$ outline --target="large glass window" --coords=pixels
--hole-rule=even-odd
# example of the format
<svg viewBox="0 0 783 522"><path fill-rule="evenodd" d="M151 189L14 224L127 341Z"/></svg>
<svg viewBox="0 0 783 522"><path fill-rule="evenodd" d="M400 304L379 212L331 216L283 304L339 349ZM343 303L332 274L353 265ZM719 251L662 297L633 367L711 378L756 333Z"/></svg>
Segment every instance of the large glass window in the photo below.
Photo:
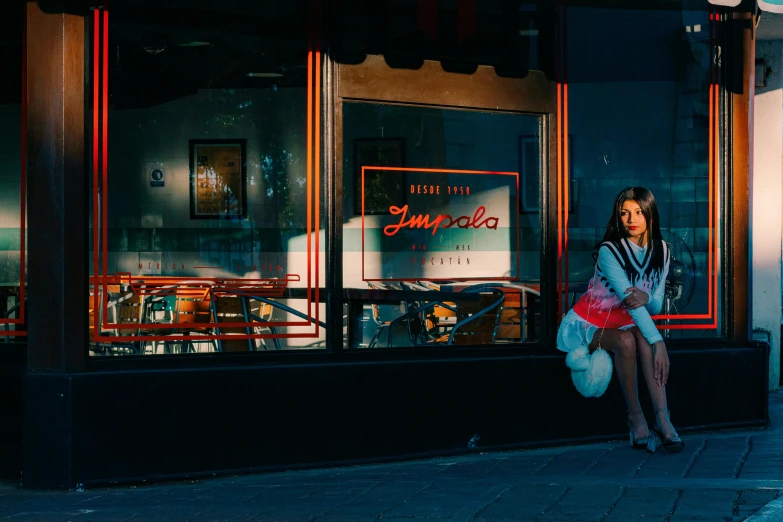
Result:
<svg viewBox="0 0 783 522"><path fill-rule="evenodd" d="M343 270L350 348L360 348L500 344L535 341L539 336L540 245L540 120L538 116L370 103L343 102L342 140L344 184Z"/></svg>
<svg viewBox="0 0 783 522"><path fill-rule="evenodd" d="M715 29L704 2L704 10L658 9L608 9L568 7L565 16L567 31L566 105L569 154L567 276L569 304L582 292L593 273L593 253L602 238L615 196L625 187L642 185L652 190L658 203L662 230L673 255L659 326L669 338L721 336L720 275L720 175L717 140L718 105L715 70Z"/></svg>
<svg viewBox="0 0 783 522"><path fill-rule="evenodd" d="M324 295L325 251L320 116L321 55L316 51L317 33L308 25L310 2L197 2L170 4L141 0L116 0L90 20L93 103L93 162L91 284L91 355L138 355L324 348L325 331Z"/></svg>
<svg viewBox="0 0 783 522"><path fill-rule="evenodd" d="M542 162L541 114L551 112L548 99L554 95L542 71L553 73L555 3L534 1L430 2L399 0L379 3L344 0L336 1L334 55L341 67L377 71L389 67L382 77L368 78L363 72L345 73L353 89L342 89L339 109L343 206L343 280L348 348L369 348L516 344L541 340L541 310L540 293ZM418 71L415 87L407 82L399 70ZM368 102L372 99L401 101L402 105Z"/></svg>
<svg viewBox="0 0 783 522"><path fill-rule="evenodd" d="M0 164L0 239L0 342L24 341L26 334L25 301L26 262L25 249L26 224L25 211L26 191L24 167L24 153L22 137L24 129L22 100L23 84L23 29L25 25L25 3L17 2L7 9L7 26L4 37L0 43L0 55L3 61L5 76L0 88Z"/></svg>

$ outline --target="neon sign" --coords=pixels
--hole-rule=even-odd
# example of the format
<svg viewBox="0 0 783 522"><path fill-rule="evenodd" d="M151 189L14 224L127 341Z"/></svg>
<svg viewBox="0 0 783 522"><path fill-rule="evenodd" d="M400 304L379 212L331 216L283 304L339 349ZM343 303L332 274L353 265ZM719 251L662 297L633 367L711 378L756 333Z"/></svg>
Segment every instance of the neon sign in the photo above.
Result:
<svg viewBox="0 0 783 522"><path fill-rule="evenodd" d="M361 190L362 214L361 281L419 281L516 280L520 273L519 181L517 172L477 171L445 169L362 166ZM383 206L385 213L373 211L371 215L365 213L367 203L377 199L372 191L378 189L378 183L366 183L366 174L375 179L381 176L390 178L382 186L396 188L394 193L383 194L388 202Z"/></svg>
<svg viewBox="0 0 783 522"><path fill-rule="evenodd" d="M412 215L406 222L405 217L408 212L408 205L404 205L403 207L391 206L389 210L392 215L402 215L399 223L394 225L388 225L383 229L386 236L394 236L402 227L431 229L434 236L441 223L443 228L450 228L455 225L460 228L467 229L471 227L476 229L484 226L488 229L496 230L498 226L498 217L488 217L482 221L481 219L484 215L486 211L485 206L479 206L472 217L465 215L454 218L448 214L440 214L430 223L430 214L424 214Z"/></svg>

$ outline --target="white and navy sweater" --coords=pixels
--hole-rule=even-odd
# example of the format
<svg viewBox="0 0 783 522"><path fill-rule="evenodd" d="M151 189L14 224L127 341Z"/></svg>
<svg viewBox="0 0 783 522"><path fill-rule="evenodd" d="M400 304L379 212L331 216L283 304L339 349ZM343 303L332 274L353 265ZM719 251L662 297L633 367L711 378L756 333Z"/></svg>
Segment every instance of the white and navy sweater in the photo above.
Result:
<svg viewBox="0 0 783 522"><path fill-rule="evenodd" d="M648 242L648 247L641 247L624 238L617 242L603 242L599 249L595 276L590 281L587 292L577 301L573 308L574 312L587 322L600 328L621 328L636 324L647 341L651 343L663 340L650 316L659 313L662 307L666 277L668 273L670 261L670 253L665 242L661 241ZM624 292L633 285L649 294L649 301L645 306L630 310L625 309L620 302L628 295ZM662 248L664 263L662 269L655 270L651 265L652 254L655 248Z"/></svg>

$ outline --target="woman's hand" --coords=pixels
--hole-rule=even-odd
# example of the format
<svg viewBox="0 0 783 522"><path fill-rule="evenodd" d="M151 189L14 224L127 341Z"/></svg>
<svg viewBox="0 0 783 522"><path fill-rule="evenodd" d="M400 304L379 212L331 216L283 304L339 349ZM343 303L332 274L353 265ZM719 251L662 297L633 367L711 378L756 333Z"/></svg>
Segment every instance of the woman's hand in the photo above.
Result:
<svg viewBox="0 0 783 522"><path fill-rule="evenodd" d="M630 287L625 292L628 296L624 298L623 305L626 309L630 310L644 306L649 302L649 294L646 292L636 287Z"/></svg>
<svg viewBox="0 0 783 522"><path fill-rule="evenodd" d="M662 341L658 341L652 345L653 353L654 377L659 387L664 386L668 380L670 364L667 349L665 343Z"/></svg>

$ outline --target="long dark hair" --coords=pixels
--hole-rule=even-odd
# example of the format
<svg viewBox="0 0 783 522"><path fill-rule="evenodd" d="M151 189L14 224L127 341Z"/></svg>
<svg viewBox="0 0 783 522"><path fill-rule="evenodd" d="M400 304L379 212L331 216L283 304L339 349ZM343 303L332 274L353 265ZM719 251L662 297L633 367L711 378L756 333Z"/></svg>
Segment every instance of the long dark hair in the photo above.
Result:
<svg viewBox="0 0 783 522"><path fill-rule="evenodd" d="M610 241L619 243L621 239L628 236L625 227L622 223L621 211L623 206L626 201L637 201L646 220L647 230L643 239L662 240L662 235L660 227L659 213L656 201L651 191L644 187L637 186L625 188L620 192L615 200L613 211L605 230L603 241Z"/></svg>
<svg viewBox="0 0 783 522"><path fill-rule="evenodd" d="M658 207L653 194L649 189L640 186L624 188L618 195L615 200L612 214L608 222L602 242L611 242L619 245L621 240L628 237L626 229L622 222L621 212L623 205L626 201L635 201L639 206L646 220L647 229L645 233L643 244L649 242L652 249L651 269L658 270L662 268L664 264L663 240L661 231Z"/></svg>

